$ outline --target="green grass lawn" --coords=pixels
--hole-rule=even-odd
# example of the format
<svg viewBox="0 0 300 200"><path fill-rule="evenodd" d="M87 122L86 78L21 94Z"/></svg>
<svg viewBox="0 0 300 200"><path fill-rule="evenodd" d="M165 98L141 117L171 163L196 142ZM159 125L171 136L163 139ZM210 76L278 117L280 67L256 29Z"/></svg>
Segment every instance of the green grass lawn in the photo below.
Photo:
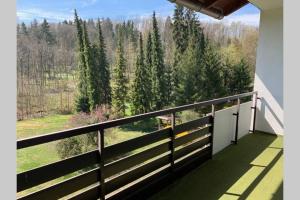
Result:
<svg viewBox="0 0 300 200"><path fill-rule="evenodd" d="M20 121L17 122L17 137L18 139L25 138L37 135L39 135L56 131L62 130L68 128L67 125L68 120L69 120L72 115L52 115L44 117Z"/></svg>
<svg viewBox="0 0 300 200"><path fill-rule="evenodd" d="M66 125L71 115L52 115L50 116L28 120L18 121L16 125L17 129L17 138L20 139L52 132L62 130L68 127ZM21 172L46 164L59 160L59 157L56 151L55 146L56 142L51 142L51 143L39 145L23 149L17 151L17 172Z"/></svg>

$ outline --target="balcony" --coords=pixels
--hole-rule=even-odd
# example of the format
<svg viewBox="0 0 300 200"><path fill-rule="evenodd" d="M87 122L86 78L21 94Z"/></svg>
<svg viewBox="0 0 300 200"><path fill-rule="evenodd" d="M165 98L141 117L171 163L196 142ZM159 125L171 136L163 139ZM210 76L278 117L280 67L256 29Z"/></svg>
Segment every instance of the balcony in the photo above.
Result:
<svg viewBox="0 0 300 200"><path fill-rule="evenodd" d="M246 136L239 140L239 144L229 146L213 157L213 158L189 173L185 176L155 195L151 199L159 200L174 199L176 196L176 200L191 199L201 199L210 200L219 199L223 200L228 199L256 199L263 200L267 199L278 200L283 199L283 140L282 136L276 136L258 132Z"/></svg>
<svg viewBox="0 0 300 200"><path fill-rule="evenodd" d="M17 174L17 192L25 191L57 178L77 172L83 169L89 169L70 178L22 196L17 199L57 199L61 198L68 199L163 199L203 199L235 199L249 197L256 199L270 199L282 196L282 138L255 132L256 106L259 99L256 91L233 96L206 101L134 116L58 132L24 139L17 141L17 149L22 149L37 145L94 132L98 132L98 149ZM105 131L110 128L164 115L171 115L171 126L160 129L142 136L109 146L104 146ZM212 108L208 113L197 119L182 123L178 123L175 118L176 114L189 109L198 109L204 107Z"/></svg>

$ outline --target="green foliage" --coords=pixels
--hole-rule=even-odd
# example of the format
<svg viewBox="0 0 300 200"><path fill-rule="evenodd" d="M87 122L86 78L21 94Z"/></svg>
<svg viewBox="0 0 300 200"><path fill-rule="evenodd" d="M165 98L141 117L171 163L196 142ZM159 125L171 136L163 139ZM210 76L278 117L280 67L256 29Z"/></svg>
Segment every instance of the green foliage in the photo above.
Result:
<svg viewBox="0 0 300 200"><path fill-rule="evenodd" d="M78 89L77 95L75 101L75 108L77 112L89 112L90 110L90 104L88 96L88 92L87 73L87 66L84 51L84 40L82 22L78 17L76 10L75 11L75 22L77 33L77 54L78 52L77 61L78 64L77 69L77 91Z"/></svg>
<svg viewBox="0 0 300 200"><path fill-rule="evenodd" d="M249 70L249 66L248 65L243 58L241 60L238 64L234 65L232 72L232 77L230 85L230 90L233 91L234 94L237 94L247 92L249 91L249 88L252 81Z"/></svg>
<svg viewBox="0 0 300 200"><path fill-rule="evenodd" d="M56 146L57 151L59 155L62 159L72 156L80 154L97 148L97 132L92 132L87 134L79 136L73 137L59 141ZM114 117L110 114L112 112L111 111L103 106L102 106L89 113L78 113L71 117L68 123L69 127L75 127L88 125L106 121Z"/></svg>
<svg viewBox="0 0 300 200"><path fill-rule="evenodd" d="M150 97L154 96L152 94L152 86L153 72L152 74L153 67L152 56L153 52L152 45L152 37L151 32L149 32L147 38L146 44L145 61L145 67L149 76L149 84L148 82L149 89L148 93ZM152 108L153 103L153 99L151 98L150 101L150 108Z"/></svg>
<svg viewBox="0 0 300 200"><path fill-rule="evenodd" d="M199 58L199 48L195 48L195 44L191 41L187 49L182 56L182 60L178 63L178 67L180 71L179 73L181 74L179 81L179 86L176 91L177 95L175 101L176 101L176 105L181 105L191 103L195 101L194 97L196 93L201 95L201 82L204 77L203 78L203 73L201 67L201 61Z"/></svg>
<svg viewBox="0 0 300 200"><path fill-rule="evenodd" d="M103 38L100 21L98 19L97 26L98 38L97 45L91 45L88 35L87 26L85 20L82 25L82 22L78 18L76 10L75 11L75 21L77 29L78 47L79 56L78 63L78 94L77 98L75 102L77 112L88 112L103 104L107 105L111 105L111 98L110 75L108 63L106 58L104 38ZM89 23L91 24L91 20Z"/></svg>
<svg viewBox="0 0 300 200"><path fill-rule="evenodd" d="M134 114L138 114L145 113L150 111L150 105L151 97L148 92L151 88L150 87L150 78L149 73L146 67L145 66L144 58L143 43L142 35L140 32L139 47L139 53L137 56L136 64L135 77L132 89L132 97L131 95L132 103L132 113Z"/></svg>
<svg viewBox="0 0 300 200"><path fill-rule="evenodd" d="M50 31L50 27L46 19L44 19L42 25L41 23L40 34L39 38L46 41L49 45L51 45L55 43L55 39L53 35L52 35Z"/></svg>
<svg viewBox="0 0 300 200"><path fill-rule="evenodd" d="M153 109L157 110L162 109L165 105L169 105L168 104L166 97L167 92L166 89L166 79L165 75L166 71L163 56L164 56L161 42L160 35L155 15L155 11L153 14L152 21L153 30L152 31L152 87L153 105Z"/></svg>
<svg viewBox="0 0 300 200"><path fill-rule="evenodd" d="M175 41L177 41L177 53L175 52L178 62L175 61L173 67L173 100L175 103L175 105L180 105L194 102L199 101L203 98L203 85L205 80L203 60L204 55L205 51L206 41L204 36L203 31L194 13L188 9L183 10L179 7L177 11L180 17L173 17L179 22L173 21L177 26L183 28L188 37L184 39L189 40L183 43L180 38L174 38ZM179 30L174 33L181 31L178 27Z"/></svg>
<svg viewBox="0 0 300 200"><path fill-rule="evenodd" d="M216 50L211 46L207 46L207 47L204 54L203 61L204 72L203 74L204 78L203 85L203 89L202 94L204 99L212 99L220 97L224 95L224 87L222 73L222 67L221 58Z"/></svg>
<svg viewBox="0 0 300 200"><path fill-rule="evenodd" d="M86 22L84 20L83 25L83 31L84 57L86 65L86 74L87 90L88 98L90 106L90 110L95 109L98 104L99 101L100 103L100 95L101 93L99 85L99 71L96 65L95 61L95 57L97 57L97 53L96 48L95 46L91 47L88 36L88 34L86 26Z"/></svg>
<svg viewBox="0 0 300 200"><path fill-rule="evenodd" d="M75 101L75 104L76 112L83 112L88 113L90 110L90 106L88 97L84 96L78 95Z"/></svg>
<svg viewBox="0 0 300 200"><path fill-rule="evenodd" d="M127 94L128 90L127 85L128 81L126 75L125 76L126 66L126 61L124 57L124 52L122 42L122 40L119 40L119 42L117 52L117 59L114 73L115 81L113 89L113 107L115 112L118 117L125 117L126 103Z"/></svg>
<svg viewBox="0 0 300 200"><path fill-rule="evenodd" d="M111 95L110 77L110 73L109 66L107 61L105 49L106 47L103 36L101 26L100 20L98 20L97 23L98 39L98 43L97 48L98 54L96 58L98 69L99 67L99 77L100 97L99 104L111 105L111 100L112 102Z"/></svg>

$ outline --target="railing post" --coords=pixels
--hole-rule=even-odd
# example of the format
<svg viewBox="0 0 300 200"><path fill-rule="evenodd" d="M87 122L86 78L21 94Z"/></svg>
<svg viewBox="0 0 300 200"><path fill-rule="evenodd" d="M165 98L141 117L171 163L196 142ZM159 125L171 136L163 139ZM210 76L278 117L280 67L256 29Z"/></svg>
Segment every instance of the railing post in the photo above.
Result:
<svg viewBox="0 0 300 200"><path fill-rule="evenodd" d="M214 132L214 127L215 111L215 106L213 103L211 106L211 125L209 129L210 134L211 132L211 137L210 141L211 145L211 159L213 155L213 148Z"/></svg>
<svg viewBox="0 0 300 200"><path fill-rule="evenodd" d="M237 101L237 112L232 115L236 116L236 120L235 133L235 137L234 141L231 141L235 144L237 144L238 138L238 132L239 118L240 104L240 98L238 98Z"/></svg>
<svg viewBox="0 0 300 200"><path fill-rule="evenodd" d="M104 130L102 129L98 131L98 148L100 156L100 174L99 172L100 178L100 198L101 200L105 200L105 187L104 170L104 159L103 155L104 151Z"/></svg>
<svg viewBox="0 0 300 200"><path fill-rule="evenodd" d="M254 133L255 132L256 120L257 105L257 101L258 97L257 91L253 96L254 105L255 106L251 107L254 111L253 116L253 126L251 132Z"/></svg>
<svg viewBox="0 0 300 200"><path fill-rule="evenodd" d="M174 152L175 154L175 130L176 120L175 116L176 114L174 111L171 115L171 171L174 172L174 167L175 157Z"/></svg>

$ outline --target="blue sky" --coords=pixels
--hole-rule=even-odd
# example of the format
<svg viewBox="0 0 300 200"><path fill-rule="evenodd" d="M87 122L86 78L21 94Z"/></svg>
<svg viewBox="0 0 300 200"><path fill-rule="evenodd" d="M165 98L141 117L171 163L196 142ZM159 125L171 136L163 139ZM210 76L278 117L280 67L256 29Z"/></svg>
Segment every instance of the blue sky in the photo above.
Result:
<svg viewBox="0 0 300 200"><path fill-rule="evenodd" d="M131 19L139 17L144 17L151 16L151 13L155 10L159 16L171 16L175 5L166 0L17 0L17 16L18 22L23 22L27 23L31 21L35 18L39 21L45 18L51 22L55 22L73 19L73 10L76 8L81 18L87 19L89 18L108 17L114 20L120 20ZM239 21L253 25L258 25L259 19L259 10L251 4L249 4L231 15L222 20L229 22L234 21ZM200 20L207 21L215 21L210 17L200 14Z"/></svg>

